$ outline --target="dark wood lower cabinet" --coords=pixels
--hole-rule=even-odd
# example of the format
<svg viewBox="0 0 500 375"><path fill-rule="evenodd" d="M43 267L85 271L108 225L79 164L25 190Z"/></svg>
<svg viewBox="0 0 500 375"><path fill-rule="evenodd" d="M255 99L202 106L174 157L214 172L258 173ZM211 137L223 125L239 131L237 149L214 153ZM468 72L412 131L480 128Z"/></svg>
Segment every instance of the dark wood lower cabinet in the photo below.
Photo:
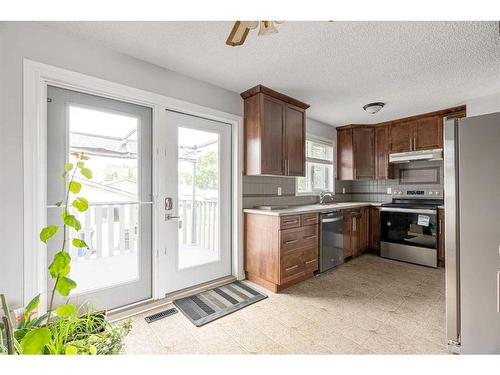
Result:
<svg viewBox="0 0 500 375"><path fill-rule="evenodd" d="M311 213L299 215L277 216L245 213L245 270L247 279L256 283L274 292L282 290L287 287L311 277L319 266L318 251L319 231L318 222L319 214Z"/></svg>
<svg viewBox="0 0 500 375"><path fill-rule="evenodd" d="M445 211L443 208L439 208L438 211L438 247L438 267L445 267Z"/></svg>
<svg viewBox="0 0 500 375"><path fill-rule="evenodd" d="M380 208L376 207L370 207L370 243L369 247L373 250L378 253L380 252Z"/></svg>
<svg viewBox="0 0 500 375"><path fill-rule="evenodd" d="M344 226L344 259L352 257L356 257L364 253L369 247L369 207L363 207L358 209L349 209L343 210Z"/></svg>

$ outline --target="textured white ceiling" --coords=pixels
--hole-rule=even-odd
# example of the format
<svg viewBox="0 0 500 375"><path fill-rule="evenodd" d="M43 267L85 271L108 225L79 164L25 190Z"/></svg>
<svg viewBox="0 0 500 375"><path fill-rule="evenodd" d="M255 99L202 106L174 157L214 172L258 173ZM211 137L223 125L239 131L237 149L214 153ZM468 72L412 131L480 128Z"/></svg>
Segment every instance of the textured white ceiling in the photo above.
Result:
<svg viewBox="0 0 500 375"><path fill-rule="evenodd" d="M463 104L467 99L500 92L500 40L497 22L287 22L279 26L279 34L258 37L256 31L251 32L242 48L225 46L225 40L232 26L232 22L64 22L47 24L62 31L106 46L117 51L214 84L239 93L257 84L263 84L310 104L309 117L334 125L378 122ZM362 105L375 101L387 102L386 107L376 115L370 115L363 111Z"/></svg>

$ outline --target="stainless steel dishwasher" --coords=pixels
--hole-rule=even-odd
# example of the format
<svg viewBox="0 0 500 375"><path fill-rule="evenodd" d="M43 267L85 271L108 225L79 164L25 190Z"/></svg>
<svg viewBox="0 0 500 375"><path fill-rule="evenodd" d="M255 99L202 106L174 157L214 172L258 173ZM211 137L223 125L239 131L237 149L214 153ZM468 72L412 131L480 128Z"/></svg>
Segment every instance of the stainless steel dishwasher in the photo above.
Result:
<svg viewBox="0 0 500 375"><path fill-rule="evenodd" d="M343 249L343 216L341 210L320 214L320 251L319 262L320 260L319 272L324 272L341 264L344 262Z"/></svg>

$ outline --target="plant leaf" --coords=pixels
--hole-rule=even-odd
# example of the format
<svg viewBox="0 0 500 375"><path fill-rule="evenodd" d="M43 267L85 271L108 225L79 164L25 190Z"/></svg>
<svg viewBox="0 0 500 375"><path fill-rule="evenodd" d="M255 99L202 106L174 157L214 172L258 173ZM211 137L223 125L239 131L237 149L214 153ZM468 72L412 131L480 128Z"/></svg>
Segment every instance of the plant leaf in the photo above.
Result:
<svg viewBox="0 0 500 375"><path fill-rule="evenodd" d="M45 327L41 327L33 330L27 333L23 338L20 343L21 349L22 347L23 354L41 354L45 346L50 342L51 338L51 333L49 329Z"/></svg>
<svg viewBox="0 0 500 375"><path fill-rule="evenodd" d="M94 345L90 345L89 348L89 353L92 355L97 355L97 349Z"/></svg>
<svg viewBox="0 0 500 375"><path fill-rule="evenodd" d="M56 290L63 296L68 296L71 290L75 288L77 284L76 283L76 282L64 276L60 277L56 287Z"/></svg>
<svg viewBox="0 0 500 375"><path fill-rule="evenodd" d="M66 172L71 171L73 168L73 164L71 163L67 163L66 165L65 163L64 170Z"/></svg>
<svg viewBox="0 0 500 375"><path fill-rule="evenodd" d="M61 201L59 201L54 204L58 207L60 207L61 206L63 202Z"/></svg>
<svg viewBox="0 0 500 375"><path fill-rule="evenodd" d="M80 183L75 181L71 181L68 186L69 189L71 193L76 194L78 194L81 190L81 185Z"/></svg>
<svg viewBox="0 0 500 375"><path fill-rule="evenodd" d="M40 233L40 240L45 243L47 243L47 240L54 236L57 232L59 228L57 226L51 225L53 226L48 226L42 229Z"/></svg>
<svg viewBox="0 0 500 375"><path fill-rule="evenodd" d="M76 355L78 353L78 349L75 346L71 345L67 345L65 348L65 355Z"/></svg>
<svg viewBox="0 0 500 375"><path fill-rule="evenodd" d="M35 310L38 306L40 302L40 295L38 295L35 297L29 302L24 311L25 319L27 315Z"/></svg>
<svg viewBox="0 0 500 375"><path fill-rule="evenodd" d="M77 163L77 167L80 168L84 168L85 164L84 162L80 161L78 162Z"/></svg>
<svg viewBox="0 0 500 375"><path fill-rule="evenodd" d="M78 239L79 238L74 238L72 241L73 246L77 247L78 248L86 248L88 249L89 247L84 240Z"/></svg>
<svg viewBox="0 0 500 375"><path fill-rule="evenodd" d="M63 219L65 224L73 228L77 231L80 231L81 227L81 225L74 215L67 214L66 216L65 214Z"/></svg>
<svg viewBox="0 0 500 375"><path fill-rule="evenodd" d="M64 304L59 306L56 310L56 314L60 317L76 317L77 313L77 307L71 304Z"/></svg>
<svg viewBox="0 0 500 375"><path fill-rule="evenodd" d="M70 271L70 266L71 258L68 253L64 251L59 251L61 252L56 253L52 262L49 267L49 271L52 278L57 278L58 276L62 277L68 275Z"/></svg>
<svg viewBox="0 0 500 375"><path fill-rule="evenodd" d="M88 202L85 198L81 197L77 197L72 203L72 206L76 208L79 212L83 212L87 210L89 206Z"/></svg>
<svg viewBox="0 0 500 375"><path fill-rule="evenodd" d="M80 173L85 177L88 179L92 179L93 178L92 171L88 168L84 168L86 167L82 168L81 167Z"/></svg>

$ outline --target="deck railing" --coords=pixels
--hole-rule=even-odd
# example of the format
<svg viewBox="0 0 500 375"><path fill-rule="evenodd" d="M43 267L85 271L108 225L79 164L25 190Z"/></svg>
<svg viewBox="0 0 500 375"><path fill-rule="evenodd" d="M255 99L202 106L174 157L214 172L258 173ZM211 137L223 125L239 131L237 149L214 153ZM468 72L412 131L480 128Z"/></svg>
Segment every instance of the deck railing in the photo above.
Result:
<svg viewBox="0 0 500 375"><path fill-rule="evenodd" d="M71 255L75 258L81 260L113 256L125 253L136 252L138 248L138 217L139 203L127 203L92 204L85 213L74 213L83 227L78 237L87 243L90 249L83 249L71 248ZM179 244L196 246L204 249L215 250L218 239L218 215L217 202L213 200L180 200L178 209L179 221ZM70 231L70 241L75 235L74 231Z"/></svg>
<svg viewBox="0 0 500 375"><path fill-rule="evenodd" d="M218 239L217 237L218 229L218 216L217 201L213 200L197 200L193 202L192 200L179 200L179 215L181 218L179 225L179 240L180 244L191 245L211 250L215 250Z"/></svg>

